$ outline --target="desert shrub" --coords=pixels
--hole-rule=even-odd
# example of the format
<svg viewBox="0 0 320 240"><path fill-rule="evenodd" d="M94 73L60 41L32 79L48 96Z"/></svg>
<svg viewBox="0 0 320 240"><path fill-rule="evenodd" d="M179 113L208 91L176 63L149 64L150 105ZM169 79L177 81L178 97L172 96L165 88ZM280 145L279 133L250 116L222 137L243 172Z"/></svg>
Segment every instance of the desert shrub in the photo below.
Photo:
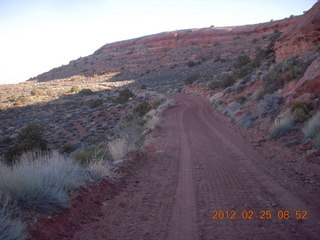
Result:
<svg viewBox="0 0 320 240"><path fill-rule="evenodd" d="M277 29L275 29L273 33L269 36L269 42L270 40L268 47L267 46L267 51L272 51L273 53L273 48L275 44L275 42L279 39L282 34L282 32Z"/></svg>
<svg viewBox="0 0 320 240"><path fill-rule="evenodd" d="M79 93L80 91L80 87L78 86L73 86L70 91L72 93Z"/></svg>
<svg viewBox="0 0 320 240"><path fill-rule="evenodd" d="M134 113L140 115L138 116L143 116L148 112L151 110L151 105L148 103L150 102L144 101L140 103L133 109L133 111Z"/></svg>
<svg viewBox="0 0 320 240"><path fill-rule="evenodd" d="M265 89L269 92L267 93L272 93L277 90L283 88L284 85L288 82L294 79L299 79L304 73L306 69L309 65L310 63L309 61L305 62L301 61L303 60L298 59L299 55L295 55L288 59L282 61L278 63L272 65L269 69L264 75L263 73L262 80L264 81Z"/></svg>
<svg viewBox="0 0 320 240"><path fill-rule="evenodd" d="M242 104L244 104L247 100L248 99L244 96L239 96L234 99L234 100L239 103Z"/></svg>
<svg viewBox="0 0 320 240"><path fill-rule="evenodd" d="M123 159L127 154L128 153L135 150L136 148L134 145L134 143L130 142L127 137L123 136L123 137L116 139L108 143L108 148L111 155L115 161L118 161Z"/></svg>
<svg viewBox="0 0 320 240"><path fill-rule="evenodd" d="M253 100L258 101L259 101L266 95L266 91L264 90L258 90L254 92L252 96Z"/></svg>
<svg viewBox="0 0 320 240"><path fill-rule="evenodd" d="M242 115L241 115L238 120L240 126L244 128L248 128L247 129L251 128L255 119L255 117L250 113L246 113Z"/></svg>
<svg viewBox="0 0 320 240"><path fill-rule="evenodd" d="M210 99L210 102L214 109L216 109L223 104L223 100L219 99L214 99L212 96Z"/></svg>
<svg viewBox="0 0 320 240"><path fill-rule="evenodd" d="M9 166L2 164L0 168L0 192L5 196L7 196L15 202L19 208L32 210L43 213L51 213L55 212L59 209L68 207L68 201L67 193L69 190L77 188L84 184L87 179L87 175L84 169L62 156L55 152L44 155L27 154L20 161L12 166Z"/></svg>
<svg viewBox="0 0 320 240"><path fill-rule="evenodd" d="M124 89L118 92L118 97L114 99L114 102L122 104L128 101L129 99L130 98L135 96L133 92L132 92L128 89Z"/></svg>
<svg viewBox="0 0 320 240"><path fill-rule="evenodd" d="M32 90L31 90L30 94L33 96L38 96L46 94L45 93L43 90L39 89L34 89Z"/></svg>
<svg viewBox="0 0 320 240"><path fill-rule="evenodd" d="M251 60L249 56L245 55L240 55L236 58L235 62L233 66L236 68L243 68L241 67L245 66L251 62Z"/></svg>
<svg viewBox="0 0 320 240"><path fill-rule="evenodd" d="M290 115L282 119L271 127L269 135L268 134L267 139L274 139L282 137L288 134L295 126L293 116Z"/></svg>
<svg viewBox="0 0 320 240"><path fill-rule="evenodd" d="M143 83L140 87L141 90L143 90L147 88L148 87L144 84Z"/></svg>
<svg viewBox="0 0 320 240"><path fill-rule="evenodd" d="M233 86L236 81L231 74L227 73L222 73L224 74L221 74L220 78L219 83L218 83L220 88L226 88L232 86Z"/></svg>
<svg viewBox="0 0 320 240"><path fill-rule="evenodd" d="M160 105L155 109L151 109L144 117L145 122L146 120L145 126L146 128L151 130L153 129L160 123L162 115L165 109L166 109L174 104L173 100L169 99L164 99L166 100L162 100Z"/></svg>
<svg viewBox="0 0 320 240"><path fill-rule="evenodd" d="M91 108L95 108L100 106L103 105L103 100L101 99L95 99L91 101L90 101L89 105Z"/></svg>
<svg viewBox="0 0 320 240"><path fill-rule="evenodd" d="M314 137L320 130L320 111L318 111L310 120L306 122L306 123L302 129L304 133L304 135L306 139Z"/></svg>
<svg viewBox="0 0 320 240"><path fill-rule="evenodd" d="M276 112L281 105L283 100L283 97L277 94L270 94L266 96L265 97L261 102L259 105L259 109L258 109L260 117L264 117L271 116L276 113Z"/></svg>
<svg viewBox="0 0 320 240"><path fill-rule="evenodd" d="M44 151L48 149L47 141L43 138L43 127L34 123L31 123L21 130L21 131L18 135L17 140L17 144L9 149L5 154L5 158L8 163L11 163L15 158L19 157L22 153L33 150L39 150Z"/></svg>
<svg viewBox="0 0 320 240"><path fill-rule="evenodd" d="M189 77L184 80L185 84L190 85L188 84L192 84L196 79L197 81L197 77L198 79L200 75L199 73L195 73L189 76Z"/></svg>
<svg viewBox="0 0 320 240"><path fill-rule="evenodd" d="M82 89L82 90L77 93L84 96L86 96L91 95L95 93L90 89Z"/></svg>
<svg viewBox="0 0 320 240"><path fill-rule="evenodd" d="M221 43L217 41L213 43L215 44L214 45L215 47L219 45Z"/></svg>
<svg viewBox="0 0 320 240"><path fill-rule="evenodd" d="M25 240L26 236L24 235L26 226L25 225L14 213L13 209L5 205L6 198L4 201L2 201L4 197L0 196L0 239L3 240ZM4 203L4 206L1 206L3 203Z"/></svg>
<svg viewBox="0 0 320 240"><path fill-rule="evenodd" d="M294 116L296 121L301 122L305 121L309 116L309 112L311 111L311 104L307 102L301 101L297 101L299 102L294 102L291 107L290 110L293 115Z"/></svg>
<svg viewBox="0 0 320 240"><path fill-rule="evenodd" d="M86 166L95 162L103 160L104 161L112 161L112 159L110 153L102 148L96 147L86 147L78 149L71 154L71 159L72 159L77 163L81 165Z"/></svg>
<svg viewBox="0 0 320 240"><path fill-rule="evenodd" d="M199 64L191 60L187 62L187 66L189 67L193 67Z"/></svg>

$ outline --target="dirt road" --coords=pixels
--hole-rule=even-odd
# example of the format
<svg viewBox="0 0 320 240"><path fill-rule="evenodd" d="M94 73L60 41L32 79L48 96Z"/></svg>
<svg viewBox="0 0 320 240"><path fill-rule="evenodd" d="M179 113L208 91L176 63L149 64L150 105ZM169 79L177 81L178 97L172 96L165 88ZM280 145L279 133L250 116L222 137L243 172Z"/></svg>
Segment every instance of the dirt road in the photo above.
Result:
<svg viewBox="0 0 320 240"><path fill-rule="evenodd" d="M74 235L73 240L135 240L142 239L149 240L247 239L320 239L320 229L319 207L317 203L303 198L305 190L283 174L279 166L267 164L269 160L264 157L251 146L249 142L231 129L212 109L207 100L198 97L177 95L173 97L177 104L172 108L168 109L165 115L158 135L150 145L148 158L141 168L129 179L126 188L114 198L105 202L102 212L94 221L81 225L81 230ZM304 216L308 219L295 219ZM224 211L216 214L212 211ZM286 220L289 212L291 217Z"/></svg>

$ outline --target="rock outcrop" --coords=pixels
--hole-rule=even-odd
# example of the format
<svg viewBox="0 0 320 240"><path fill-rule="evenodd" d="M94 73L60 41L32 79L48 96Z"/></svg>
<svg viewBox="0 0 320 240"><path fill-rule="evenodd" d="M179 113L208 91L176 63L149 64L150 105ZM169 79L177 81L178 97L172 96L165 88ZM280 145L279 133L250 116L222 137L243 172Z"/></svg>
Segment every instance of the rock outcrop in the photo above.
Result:
<svg viewBox="0 0 320 240"><path fill-rule="evenodd" d="M280 61L289 57L296 54L300 54L320 44L320 2L317 2L313 7L302 16L297 17L294 24L290 25L283 36L276 42L275 47L276 57L276 61Z"/></svg>
<svg viewBox="0 0 320 240"><path fill-rule="evenodd" d="M304 92L311 93L320 93L320 57L316 58L307 69L303 77L297 83L295 91L298 93L306 93Z"/></svg>

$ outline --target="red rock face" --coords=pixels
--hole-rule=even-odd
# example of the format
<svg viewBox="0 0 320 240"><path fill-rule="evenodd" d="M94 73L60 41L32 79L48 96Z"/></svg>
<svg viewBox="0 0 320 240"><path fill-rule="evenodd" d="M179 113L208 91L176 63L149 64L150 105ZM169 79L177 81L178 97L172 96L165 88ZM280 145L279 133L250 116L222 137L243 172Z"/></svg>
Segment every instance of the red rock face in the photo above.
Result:
<svg viewBox="0 0 320 240"><path fill-rule="evenodd" d="M36 77L37 80L43 81L69 77L75 75L79 75L90 76L96 74L101 74L111 72L121 72L126 71L131 72L140 71L144 71L152 69L158 69L160 65L169 67L175 64L185 65L186 61L193 60L206 55L226 57L227 56L237 54L242 51L254 50L256 46L267 47L268 38L260 43L254 44L249 43L255 38L260 39L264 36L268 37L276 29L283 31L295 21L292 19L286 19L280 21L235 27L194 29L167 32L125 41L108 44L97 50L94 54L71 61L68 65L62 66L51 70Z"/></svg>
<svg viewBox="0 0 320 240"><path fill-rule="evenodd" d="M312 62L312 63L307 69L304 75L298 82L296 86L296 90L294 90L298 93L306 93L304 92L313 93L320 93L320 57L319 57Z"/></svg>
<svg viewBox="0 0 320 240"><path fill-rule="evenodd" d="M296 23L289 26L285 34L277 41L275 45L276 59L277 62L296 54L300 54L320 44L320 2L317 2L305 15L300 17L296 18Z"/></svg>
<svg viewBox="0 0 320 240"><path fill-rule="evenodd" d="M70 77L76 75L91 76L95 74L101 74L113 72L138 72L142 73L151 70L157 70L162 67L169 69L175 65L179 65L179 71L183 70L187 61L192 60L198 61L201 57L209 56L213 57L220 56L223 58L230 57L232 58L244 51L253 53L257 46L266 48L268 44L268 38L276 28L285 34L276 42L275 48L277 61L287 58L297 53L301 53L319 44L320 40L320 3L317 4L303 16L273 22L251 25L232 27L195 29L166 32L149 36L108 44L100 48L92 55L72 61L67 65L56 68L35 78L41 81ZM254 45L250 42L255 38L260 41Z"/></svg>

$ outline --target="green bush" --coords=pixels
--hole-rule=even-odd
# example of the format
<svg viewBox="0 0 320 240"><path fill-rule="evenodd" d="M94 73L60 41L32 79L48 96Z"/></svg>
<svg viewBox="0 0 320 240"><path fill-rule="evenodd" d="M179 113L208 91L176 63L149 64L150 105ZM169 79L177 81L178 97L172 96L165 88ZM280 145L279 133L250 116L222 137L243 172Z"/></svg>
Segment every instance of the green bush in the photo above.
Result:
<svg viewBox="0 0 320 240"><path fill-rule="evenodd" d="M251 60L249 56L245 55L239 55L236 59L236 60L233 66L236 68L240 68L244 66L245 66L251 62Z"/></svg>
<svg viewBox="0 0 320 240"><path fill-rule="evenodd" d="M80 95L86 96L94 94L94 92L90 89L83 89L77 93L81 94Z"/></svg>
<svg viewBox="0 0 320 240"><path fill-rule="evenodd" d="M147 88L148 87L144 84L143 83L140 87L141 90L143 90Z"/></svg>
<svg viewBox="0 0 320 240"><path fill-rule="evenodd" d="M296 121L301 122L306 121L304 120L308 119L310 111L312 110L311 104L307 102L303 101L297 101L299 102L294 102L291 107L290 110L294 117L295 117Z"/></svg>
<svg viewBox="0 0 320 240"><path fill-rule="evenodd" d="M134 113L140 115L138 116L143 116L148 112L150 111L152 107L151 106L147 101L144 101L142 102L136 106L133 110Z"/></svg>
<svg viewBox="0 0 320 240"><path fill-rule="evenodd" d="M227 73L226 74L222 74L221 77L220 82L219 80L220 84L221 89L222 88L226 88L232 86L233 86L236 81L232 75Z"/></svg>
<svg viewBox="0 0 320 240"><path fill-rule="evenodd" d="M102 160L107 161L112 161L112 158L109 152L107 151L105 151L99 148L85 148L81 149L78 149L71 154L71 158L78 164L86 166L93 163L98 162Z"/></svg>
<svg viewBox="0 0 320 240"><path fill-rule="evenodd" d="M22 131L18 134L17 143L17 144L10 148L5 154L5 158L8 163L12 163L14 160L25 152L33 150L39 150L44 151L48 150L48 147L47 142L43 137L43 127L38 125L34 123L32 123L27 126L21 130Z"/></svg>

